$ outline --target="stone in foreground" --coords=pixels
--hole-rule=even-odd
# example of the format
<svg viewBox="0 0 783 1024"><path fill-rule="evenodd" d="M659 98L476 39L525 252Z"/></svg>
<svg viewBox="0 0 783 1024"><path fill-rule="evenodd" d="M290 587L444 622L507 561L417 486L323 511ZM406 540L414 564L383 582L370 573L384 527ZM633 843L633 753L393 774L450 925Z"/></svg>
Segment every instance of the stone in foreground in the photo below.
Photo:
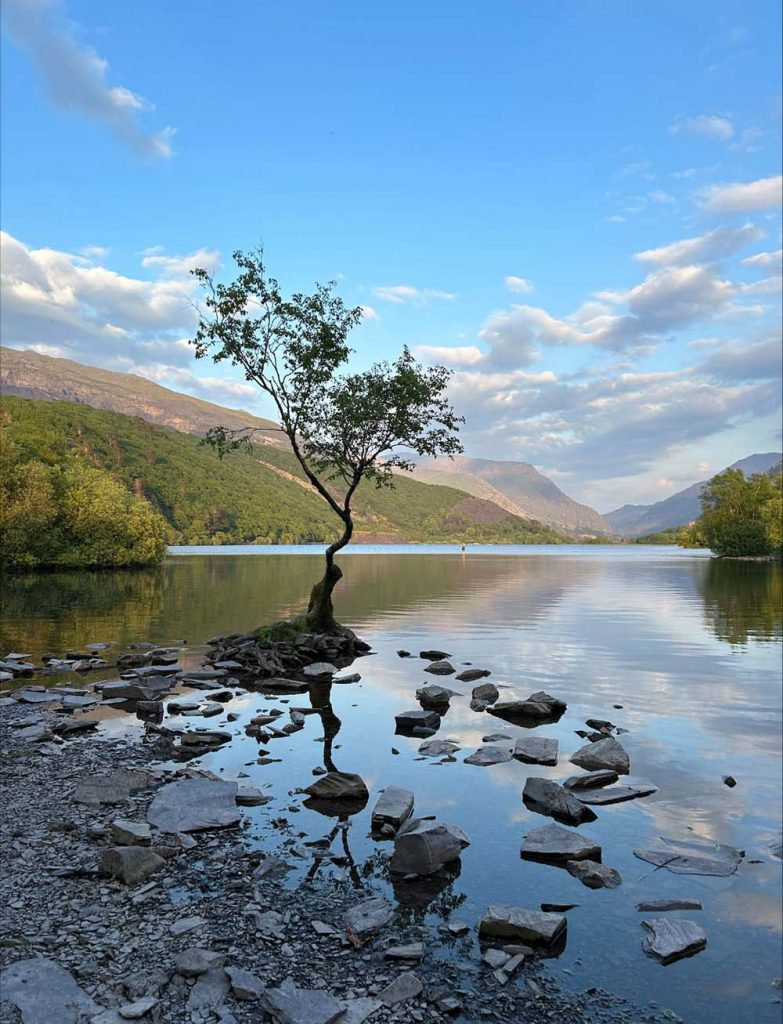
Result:
<svg viewBox="0 0 783 1024"><path fill-rule="evenodd" d="M622 878L618 871L602 864L591 860L575 860L566 862L566 870L588 888L594 889L619 887L622 883Z"/></svg>
<svg viewBox="0 0 783 1024"><path fill-rule="evenodd" d="M656 849L634 850L634 856L660 867L664 867L676 874L696 874L726 877L734 874L745 853L732 847L707 840L683 840L661 837L664 846Z"/></svg>
<svg viewBox="0 0 783 1024"><path fill-rule="evenodd" d="M566 916L517 907L492 905L486 911L479 924L479 936L518 939L527 944L550 946L566 932L567 924Z"/></svg>
<svg viewBox="0 0 783 1024"><path fill-rule="evenodd" d="M591 805L608 805L632 800L644 797L657 792L658 788L650 784L642 784L638 785L624 785L604 787L598 787L591 789L580 789L577 793L578 799L583 803Z"/></svg>
<svg viewBox="0 0 783 1024"><path fill-rule="evenodd" d="M649 932L642 940L643 949L650 955L660 960L664 965L696 953L705 948L707 941L706 934L698 924L692 921L668 919L651 919L642 921L642 926Z"/></svg>
<svg viewBox="0 0 783 1024"><path fill-rule="evenodd" d="M473 765L484 766L491 766L500 763L504 763L512 760L512 751L509 745L504 747L494 745L488 745L480 748L471 755L464 759L464 763Z"/></svg>
<svg viewBox="0 0 783 1024"><path fill-rule="evenodd" d="M51 960L41 957L37 957L12 963L0 972L0 991L2 999L12 1003L19 1009L23 1024L80 1024L86 1015L88 1019L98 1014L101 1009L78 985L70 973Z"/></svg>
<svg viewBox="0 0 783 1024"><path fill-rule="evenodd" d="M379 830L385 825L390 826L396 830L412 815L414 804L414 794L410 791L390 784L380 795L372 812L371 819L373 829Z"/></svg>
<svg viewBox="0 0 783 1024"><path fill-rule="evenodd" d="M140 846L151 846L152 836L149 825L143 822L136 822L125 819L115 819L111 824L111 837L117 845Z"/></svg>
<svg viewBox="0 0 783 1024"><path fill-rule="evenodd" d="M549 825L529 831L521 847L521 858L554 863L565 863L569 861L586 859L601 861L601 846L587 836L556 825Z"/></svg>
<svg viewBox="0 0 783 1024"><path fill-rule="evenodd" d="M345 1007L326 991L319 989L302 989L297 987L289 977L277 988L267 988L261 997L261 1002L277 1024L332 1024L340 1019Z"/></svg>
<svg viewBox="0 0 783 1024"><path fill-rule="evenodd" d="M431 875L447 864L459 858L463 849L470 844L469 837L457 826L433 820L413 819L404 825L395 837L394 850L389 866L392 873L399 875Z"/></svg>
<svg viewBox="0 0 783 1024"><path fill-rule="evenodd" d="M392 1006L398 1003L412 999L421 994L423 987L421 982L416 975L411 972L407 972L400 975L378 993L379 999L388 1006Z"/></svg>
<svg viewBox="0 0 783 1024"><path fill-rule="evenodd" d="M379 898L371 898L349 909L344 916L347 937L354 947L358 949L372 938L393 919L394 913L392 907L385 901Z"/></svg>
<svg viewBox="0 0 783 1024"><path fill-rule="evenodd" d="M630 770L630 760L627 752L619 742L611 736L593 743L588 743L571 756L571 762L589 771L605 769L613 770L621 774L628 774Z"/></svg>
<svg viewBox="0 0 783 1024"><path fill-rule="evenodd" d="M538 813L552 817L565 824L578 825L584 822L595 820L597 815L567 790L552 780L538 777L528 777L523 792L523 801L528 808Z"/></svg>
<svg viewBox="0 0 783 1024"><path fill-rule="evenodd" d="M311 797L324 800L366 800L369 795L368 789L362 778L355 773L328 772L302 791Z"/></svg>
<svg viewBox="0 0 783 1024"><path fill-rule="evenodd" d="M514 758L525 763L556 766L558 758L558 740L534 736L527 736L517 740L513 753Z"/></svg>
<svg viewBox="0 0 783 1024"><path fill-rule="evenodd" d="M238 785L234 782L199 779L185 779L165 785L158 791L147 812L148 822L164 833L191 832L235 826L240 820L240 814L236 804Z"/></svg>
<svg viewBox="0 0 783 1024"><path fill-rule="evenodd" d="M109 775L103 776L96 776L82 780L77 785L74 791L73 800L78 803L93 805L121 803L126 801L132 793L148 788L155 783L153 776L145 771L138 771L123 769L119 769Z"/></svg>
<svg viewBox="0 0 783 1024"><path fill-rule="evenodd" d="M128 885L137 884L162 868L165 864L165 860L148 847L125 845L108 849L102 854L101 863L101 868Z"/></svg>

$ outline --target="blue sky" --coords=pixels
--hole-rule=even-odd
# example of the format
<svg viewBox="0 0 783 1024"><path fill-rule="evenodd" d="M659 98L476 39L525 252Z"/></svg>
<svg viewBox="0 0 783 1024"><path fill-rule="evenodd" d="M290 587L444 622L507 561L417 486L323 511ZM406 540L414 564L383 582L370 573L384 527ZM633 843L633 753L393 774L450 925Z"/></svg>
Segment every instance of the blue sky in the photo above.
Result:
<svg viewBox="0 0 783 1024"><path fill-rule="evenodd" d="M366 308L354 338L357 366L395 355L406 342L424 359L454 366L453 399L465 417L467 454L532 462L571 495L604 511L623 503L657 500L751 452L780 447L780 15L778 2L611 2L367 4L116 2L5 0L3 43L3 343L147 376L176 389L262 413L270 411L235 373L191 359L193 286L187 268L203 263L229 275L231 251L264 242L269 268L292 291L334 277L345 300Z"/></svg>

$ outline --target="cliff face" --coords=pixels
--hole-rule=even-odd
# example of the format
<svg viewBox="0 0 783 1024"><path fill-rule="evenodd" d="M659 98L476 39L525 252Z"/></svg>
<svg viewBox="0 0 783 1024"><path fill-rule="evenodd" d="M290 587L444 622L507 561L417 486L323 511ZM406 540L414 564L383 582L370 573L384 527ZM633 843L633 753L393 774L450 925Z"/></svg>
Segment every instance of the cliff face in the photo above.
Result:
<svg viewBox="0 0 783 1024"><path fill-rule="evenodd" d="M3 347L0 351L0 393L47 401L66 401L141 418L158 425L171 427L181 432L203 436L210 427L221 425L231 428L256 427L263 433L257 440L280 447L286 447L274 423L242 411L229 409L173 391L135 375L104 370L63 359Z"/></svg>
<svg viewBox="0 0 783 1024"><path fill-rule="evenodd" d="M451 460L432 460L421 463L415 471L415 478L425 482L444 484L466 491L478 498L487 499L521 517L535 519L553 527L588 534L610 534L613 528L597 511L573 500L531 465L523 462L477 459L459 456Z"/></svg>

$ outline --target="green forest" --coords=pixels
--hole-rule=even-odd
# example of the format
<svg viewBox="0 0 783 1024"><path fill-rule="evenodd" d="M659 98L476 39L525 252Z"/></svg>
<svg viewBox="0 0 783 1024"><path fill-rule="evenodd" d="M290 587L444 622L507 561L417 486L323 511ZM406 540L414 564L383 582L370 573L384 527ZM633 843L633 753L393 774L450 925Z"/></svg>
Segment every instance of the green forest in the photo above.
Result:
<svg viewBox="0 0 783 1024"><path fill-rule="evenodd" d="M6 561L6 565L46 565L131 564L137 560L147 562L160 545L143 550L115 540L124 561L102 561L106 552L78 553L76 535L68 539L63 525L63 550L47 554L49 535L39 526L23 526L51 520L69 488L68 480L80 478L80 501L89 507L91 488L103 499L113 485L114 500L147 523L170 544L278 544L332 541L340 526L321 498L310 490L292 453L265 444L221 460L197 438L132 417L67 402L45 402L6 396L0 398L0 422L4 455L3 528L17 554ZM425 484L397 475L394 488L378 488L367 482L359 488L355 501L358 540L491 543L561 543L567 539L546 526L498 510L454 488ZM153 513L158 512L164 523L159 527Z"/></svg>

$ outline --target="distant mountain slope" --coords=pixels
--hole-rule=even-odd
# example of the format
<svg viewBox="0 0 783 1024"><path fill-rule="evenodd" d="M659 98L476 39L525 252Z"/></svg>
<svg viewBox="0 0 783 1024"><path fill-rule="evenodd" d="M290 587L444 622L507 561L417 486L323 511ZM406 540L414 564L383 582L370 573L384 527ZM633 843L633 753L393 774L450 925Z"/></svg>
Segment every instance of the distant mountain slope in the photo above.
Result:
<svg viewBox="0 0 783 1024"><path fill-rule="evenodd" d="M272 421L256 417L244 411L229 409L176 392L133 374L109 371L67 360L3 347L0 351L0 390L3 394L48 401L67 401L134 416L187 433L203 436L211 426L222 425L233 428L254 427L264 431L264 443L286 446L277 427Z"/></svg>
<svg viewBox="0 0 783 1024"><path fill-rule="evenodd" d="M617 533L623 536L637 536L684 525L696 519L701 511L699 498L701 490L708 480L702 480L667 498L650 505L626 505L606 514L604 518L609 522ZM759 453L738 461L728 468L741 470L746 476L758 472L767 472L781 462L781 453Z"/></svg>
<svg viewBox="0 0 783 1024"><path fill-rule="evenodd" d="M608 534L612 532L609 523L596 511L575 501L562 492L554 483L528 463L479 459L458 456L451 460L429 460L420 464L415 471L414 478L426 482L448 484L463 490L477 497L491 500L517 515L539 520L556 528L590 534Z"/></svg>
<svg viewBox="0 0 783 1024"><path fill-rule="evenodd" d="M130 490L149 499L169 523L172 543L301 543L332 540L340 534L340 522L307 484L292 453L270 445L256 445L251 453L220 460L194 436L131 417L75 403L39 401L4 395L0 400L3 460L14 463L35 459L56 467L74 459L107 470ZM356 541L398 542L557 543L566 539L544 525L518 517L490 502L478 502L463 491L400 477L394 489L362 484L355 497Z"/></svg>

